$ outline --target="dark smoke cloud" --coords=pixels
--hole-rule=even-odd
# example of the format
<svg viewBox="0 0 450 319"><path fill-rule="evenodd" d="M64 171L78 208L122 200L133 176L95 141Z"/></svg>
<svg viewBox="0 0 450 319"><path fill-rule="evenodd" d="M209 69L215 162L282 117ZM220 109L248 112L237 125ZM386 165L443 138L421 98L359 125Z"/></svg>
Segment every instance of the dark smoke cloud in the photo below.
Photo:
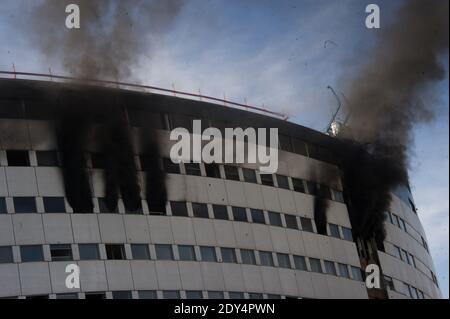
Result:
<svg viewBox="0 0 450 319"><path fill-rule="evenodd" d="M388 209L390 201L390 191L398 185L407 183L408 154L412 140L412 129L414 125L431 120L435 114L436 102L432 97L432 85L446 76L444 67L439 63L446 54L448 60L448 1L432 0L433 1L409 0L400 8L391 25L381 26L379 37L376 46L366 57L367 61L352 76L342 79L342 83L347 83L348 111L351 115L349 123L352 141L341 153L344 173L344 180L353 228L357 235L366 238L375 235L379 242L384 238L383 226L384 212Z"/></svg>
<svg viewBox="0 0 450 319"><path fill-rule="evenodd" d="M63 67L73 75L88 78L98 78L112 80L125 80L133 76L132 71L141 56L151 60L151 52L157 44L158 39L173 23L183 4L183 0L166 0L162 1L142 0L103 0L99 1L89 0L44 0L34 11L30 19L29 29L27 35L41 52L50 58L62 63ZM81 28L68 30L65 26L66 15L65 8L70 3L78 4L81 12Z"/></svg>

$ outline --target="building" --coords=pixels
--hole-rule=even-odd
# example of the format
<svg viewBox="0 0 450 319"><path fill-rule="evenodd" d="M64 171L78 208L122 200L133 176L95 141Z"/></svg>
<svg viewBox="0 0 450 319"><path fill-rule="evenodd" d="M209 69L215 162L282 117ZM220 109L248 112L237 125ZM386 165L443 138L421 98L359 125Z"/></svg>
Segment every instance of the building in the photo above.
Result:
<svg viewBox="0 0 450 319"><path fill-rule="evenodd" d="M333 160L333 153L339 146L339 140L298 125L263 115L215 104L169 96L101 87L87 88L73 84L10 79L0 79L0 297L25 298L327 298L441 298L425 235L409 191L406 187L396 191L385 222L386 237L381 251L354 239L338 167ZM175 164L168 160L170 148L169 130L178 126L189 127L192 119L202 119L202 124L217 127L278 127L280 135L279 170L275 175L258 175L252 165ZM325 235L318 234L314 219L314 196L309 193L318 186L328 204ZM363 268L368 260L381 266L382 289L366 289ZM66 288L66 265L76 263L80 268L81 289ZM128 190L136 189L133 175L122 168L135 166L139 194L138 205ZM145 150L142 135L152 135L160 149ZM120 100L121 111L97 106L106 100L112 104ZM122 132L121 120L129 124L130 142ZM104 149L120 159L111 161L101 153ZM62 157L73 166L67 172L61 166ZM165 177L166 194L157 188ZM148 163L160 163L166 175ZM115 118L110 122L97 122L98 117ZM134 163L127 162L126 154L131 150ZM163 210L158 204L166 198L168 203ZM120 191L117 209L111 209ZM334 176L333 182L328 182L330 174ZM108 181L116 186L108 189Z"/></svg>

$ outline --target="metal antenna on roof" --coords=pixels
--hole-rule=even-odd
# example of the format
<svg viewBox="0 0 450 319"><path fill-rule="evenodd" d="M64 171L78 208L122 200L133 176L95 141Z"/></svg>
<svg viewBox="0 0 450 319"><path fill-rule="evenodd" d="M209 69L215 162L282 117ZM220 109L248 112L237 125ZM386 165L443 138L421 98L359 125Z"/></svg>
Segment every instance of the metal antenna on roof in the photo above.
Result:
<svg viewBox="0 0 450 319"><path fill-rule="evenodd" d="M334 90L329 84L327 87L328 90L329 88L335 97L338 103L338 106L329 123L325 131L325 133L330 133L332 124L334 123L339 112L341 108L342 104L338 96Z"/></svg>

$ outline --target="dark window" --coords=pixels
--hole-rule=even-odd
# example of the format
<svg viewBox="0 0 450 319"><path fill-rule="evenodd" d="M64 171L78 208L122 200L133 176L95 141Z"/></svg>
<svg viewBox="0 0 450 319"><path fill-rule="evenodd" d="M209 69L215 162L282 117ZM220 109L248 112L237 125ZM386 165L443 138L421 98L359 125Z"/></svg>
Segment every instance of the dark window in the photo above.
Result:
<svg viewBox="0 0 450 319"><path fill-rule="evenodd" d="M220 168L217 164L211 163L209 164L203 164L205 165L205 169L207 177L216 178L221 178L220 173Z"/></svg>
<svg viewBox="0 0 450 319"><path fill-rule="evenodd" d="M78 294L76 293L61 293L63 294L58 294L56 295L56 299L78 299Z"/></svg>
<svg viewBox="0 0 450 319"><path fill-rule="evenodd" d="M240 249L241 259L242 259L242 263L245 264L255 265L256 263L255 255L253 250L244 249Z"/></svg>
<svg viewBox="0 0 450 319"><path fill-rule="evenodd" d="M139 299L157 299L157 295L156 291L148 290L138 291Z"/></svg>
<svg viewBox="0 0 450 319"><path fill-rule="evenodd" d="M232 207L233 217L234 221L239 221L246 222L248 221L246 211L246 209L242 207Z"/></svg>
<svg viewBox="0 0 450 319"><path fill-rule="evenodd" d="M171 201L170 204L173 216L188 216L188 214L187 207L185 202Z"/></svg>
<svg viewBox="0 0 450 319"><path fill-rule="evenodd" d="M21 258L22 262L34 262L43 261L43 255L42 246L38 245L29 245L27 246L21 246L20 248L21 254Z"/></svg>
<svg viewBox="0 0 450 319"><path fill-rule="evenodd" d="M196 259L195 253L194 246L188 245L178 245L179 259L183 261L195 261Z"/></svg>
<svg viewBox="0 0 450 319"><path fill-rule="evenodd" d="M229 299L244 299L244 293L240 292L231 292L227 293L229 294Z"/></svg>
<svg viewBox="0 0 450 319"><path fill-rule="evenodd" d="M174 259L173 255L172 246L167 244L156 244L155 246L156 256L158 260L172 260Z"/></svg>
<svg viewBox="0 0 450 319"><path fill-rule="evenodd" d="M193 215L194 217L203 218L209 218L208 213L208 209L206 204L200 203L192 203Z"/></svg>
<svg viewBox="0 0 450 319"><path fill-rule="evenodd" d="M277 181L279 189L280 188L286 189L290 189L288 179L286 176L279 175L275 175L277 176Z"/></svg>
<svg viewBox="0 0 450 319"><path fill-rule="evenodd" d="M392 214L394 222L393 224L398 227L400 227L400 221L398 216L394 214Z"/></svg>
<svg viewBox="0 0 450 319"><path fill-rule="evenodd" d="M237 263L236 255L235 250L234 248L221 248L222 260L223 262L228 263Z"/></svg>
<svg viewBox="0 0 450 319"><path fill-rule="evenodd" d="M320 260L315 258L309 258L310 266L312 272L323 273L323 272Z"/></svg>
<svg viewBox="0 0 450 319"><path fill-rule="evenodd" d="M401 249L397 246L394 245L394 249L393 252L396 257L400 259L402 259Z"/></svg>
<svg viewBox="0 0 450 319"><path fill-rule="evenodd" d="M299 256L295 255L293 256L295 269L304 271L308 271L307 270L306 260L304 256Z"/></svg>
<svg viewBox="0 0 450 319"><path fill-rule="evenodd" d="M60 166L60 162L58 157L58 153L55 151L36 151L37 164L38 166L55 167Z"/></svg>
<svg viewBox="0 0 450 319"><path fill-rule="evenodd" d="M29 299L37 299L35 300L42 299L49 299L49 296L47 295L35 295L31 296L27 296L24 298Z"/></svg>
<svg viewBox="0 0 450 319"><path fill-rule="evenodd" d="M363 278L361 269L359 267L351 266L352 274L352 276L354 280L363 281Z"/></svg>
<svg viewBox="0 0 450 319"><path fill-rule="evenodd" d="M138 260L148 260L150 259L150 255L149 248L147 244L131 244L131 246L132 258Z"/></svg>
<svg viewBox="0 0 450 319"><path fill-rule="evenodd" d="M129 204L127 207L127 202L124 203L125 209L125 213L128 214L143 214L142 204L140 200L137 207L129 207Z"/></svg>
<svg viewBox="0 0 450 319"><path fill-rule="evenodd" d="M293 151L298 154L305 156L307 156L307 152L306 145L303 141L293 138L292 141L293 147Z"/></svg>
<svg viewBox="0 0 450 319"><path fill-rule="evenodd" d="M349 228L345 227L341 227L343 235L343 239L349 241L353 241L352 230Z"/></svg>
<svg viewBox="0 0 450 319"><path fill-rule="evenodd" d="M167 290L163 291L163 298L166 299L180 299L180 295L178 291L170 290Z"/></svg>
<svg viewBox="0 0 450 319"><path fill-rule="evenodd" d="M338 225L332 224L330 222L329 227L330 234L329 235L336 238L340 238L340 234Z"/></svg>
<svg viewBox="0 0 450 319"><path fill-rule="evenodd" d="M12 248L8 246L4 247L0 247L0 264L5 263L13 263L13 259Z"/></svg>
<svg viewBox="0 0 450 319"><path fill-rule="evenodd" d="M263 251L259 251L259 253L260 261L261 265L265 266L269 266L273 267L274 265L273 256L271 252Z"/></svg>
<svg viewBox="0 0 450 319"><path fill-rule="evenodd" d="M339 271L339 275L342 277L346 278L350 278L350 277L347 265L346 264L338 263Z"/></svg>
<svg viewBox="0 0 450 319"><path fill-rule="evenodd" d="M294 191L299 192L306 193L305 188L304 181L300 179L294 178L292 178L293 186Z"/></svg>
<svg viewBox="0 0 450 319"><path fill-rule="evenodd" d="M91 153L91 156L92 168L99 169L104 169L106 166L106 157L104 154L96 153Z"/></svg>
<svg viewBox="0 0 450 319"><path fill-rule="evenodd" d="M408 253L407 251L402 249L401 252L401 259L409 264L410 264L410 261L408 259Z"/></svg>
<svg viewBox="0 0 450 319"><path fill-rule="evenodd" d="M260 174L261 182L263 185L270 186L274 186L273 177L271 174Z"/></svg>
<svg viewBox="0 0 450 319"><path fill-rule="evenodd" d="M334 198L334 200L339 202L343 203L345 202L343 192L337 190L333 190Z"/></svg>
<svg viewBox="0 0 450 319"><path fill-rule="evenodd" d="M46 213L61 213L66 212L64 198L62 197L44 197L43 200L44 205L44 209Z"/></svg>
<svg viewBox="0 0 450 319"><path fill-rule="evenodd" d="M132 299L132 295L130 291L113 291L112 294L113 299Z"/></svg>
<svg viewBox="0 0 450 319"><path fill-rule="evenodd" d="M277 226L282 227L281 215L279 213L273 212L268 212L269 220L270 224L274 226Z"/></svg>
<svg viewBox="0 0 450 319"><path fill-rule="evenodd" d="M313 228L311 219L309 218L304 217L300 217L300 220L303 232L304 231L313 232Z"/></svg>
<svg viewBox="0 0 450 319"><path fill-rule="evenodd" d="M113 210L115 211L112 211L109 209L105 198L98 198L99 209L100 213L118 213L118 209L116 205L116 208Z"/></svg>
<svg viewBox="0 0 450 319"><path fill-rule="evenodd" d="M71 245L69 244L57 244L53 245L50 245L50 250L52 261L69 261L73 260Z"/></svg>
<svg viewBox="0 0 450 319"><path fill-rule="evenodd" d="M215 249L214 247L202 246L200 247L201 259L203 261L214 262L218 261L217 260Z"/></svg>
<svg viewBox="0 0 450 319"><path fill-rule="evenodd" d="M267 294L267 299L281 299L281 296L280 295L272 294Z"/></svg>
<svg viewBox="0 0 450 319"><path fill-rule="evenodd" d="M263 295L260 293L249 293L249 299L263 299Z"/></svg>
<svg viewBox="0 0 450 319"><path fill-rule="evenodd" d="M203 299L203 295L201 291L186 291L186 299Z"/></svg>
<svg viewBox="0 0 450 319"><path fill-rule="evenodd" d="M324 262L325 266L326 273L332 275L337 275L336 268L334 262L325 260Z"/></svg>
<svg viewBox="0 0 450 319"><path fill-rule="evenodd" d="M125 253L124 246L119 244L109 244L105 245L107 257L107 259L112 260L125 260L126 258Z"/></svg>
<svg viewBox="0 0 450 319"><path fill-rule="evenodd" d="M407 232L406 224L404 219L400 218L400 227L403 231Z"/></svg>
<svg viewBox="0 0 450 319"><path fill-rule="evenodd" d="M251 209L252 222L253 221L255 223L265 224L265 220L264 215L262 210L258 209Z"/></svg>
<svg viewBox="0 0 450 319"><path fill-rule="evenodd" d="M234 166L224 166L225 173L226 179L238 181L240 180L239 177L238 168Z"/></svg>
<svg viewBox="0 0 450 319"><path fill-rule="evenodd" d="M219 291L208 291L208 299L224 299L224 295L223 292Z"/></svg>
<svg viewBox="0 0 450 319"><path fill-rule="evenodd" d="M326 199L330 200L332 199L331 192L330 188L328 186L324 185L319 185L319 190L318 188L319 194L319 196Z"/></svg>
<svg viewBox="0 0 450 319"><path fill-rule="evenodd" d="M30 166L28 151L6 151L8 166Z"/></svg>
<svg viewBox="0 0 450 319"><path fill-rule="evenodd" d="M242 168L243 172L244 181L250 183L257 183L257 179L255 170L246 168Z"/></svg>
<svg viewBox="0 0 450 319"><path fill-rule="evenodd" d="M78 246L79 250L80 260L95 260L99 259L99 252L98 245L96 244L79 244Z"/></svg>
<svg viewBox="0 0 450 319"><path fill-rule="evenodd" d="M228 220L228 216L227 207L223 205L213 205L214 218L217 219Z"/></svg>
<svg viewBox="0 0 450 319"><path fill-rule="evenodd" d="M313 195L318 195L318 186L317 184L313 182L307 181L306 184L307 184L308 194Z"/></svg>
<svg viewBox="0 0 450 319"><path fill-rule="evenodd" d="M285 214L284 216L286 224L286 227L289 228L294 229L298 229L298 225L297 221L296 216L292 215L289 215Z"/></svg>
<svg viewBox="0 0 450 319"><path fill-rule="evenodd" d="M7 212L6 201L4 197L0 197L0 214L7 214Z"/></svg>
<svg viewBox="0 0 450 319"><path fill-rule="evenodd" d="M201 176L201 172L200 165L199 163L184 163L185 169L187 175L200 176Z"/></svg>
<svg viewBox="0 0 450 319"><path fill-rule="evenodd" d="M289 255L288 254L278 253L276 253L279 267L286 268L291 268L291 264L290 262Z"/></svg>
<svg viewBox="0 0 450 319"><path fill-rule="evenodd" d="M180 167L179 163L175 163L171 161L173 160L166 158L163 159L163 164L164 170L166 173L175 174L180 174ZM142 167L142 164L141 165Z"/></svg>
<svg viewBox="0 0 450 319"><path fill-rule="evenodd" d="M13 200L16 214L17 213L33 213L37 211L36 209L36 205L35 198L33 197L14 197Z"/></svg>
<svg viewBox="0 0 450 319"><path fill-rule="evenodd" d="M85 293L85 299L106 299L106 297L105 293L93 292L89 293Z"/></svg>

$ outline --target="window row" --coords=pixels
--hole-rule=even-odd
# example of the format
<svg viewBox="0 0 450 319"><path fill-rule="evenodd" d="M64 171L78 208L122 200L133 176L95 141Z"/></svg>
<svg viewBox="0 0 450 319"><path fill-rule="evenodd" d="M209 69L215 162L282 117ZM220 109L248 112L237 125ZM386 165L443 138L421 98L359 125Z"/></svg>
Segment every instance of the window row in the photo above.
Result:
<svg viewBox="0 0 450 319"><path fill-rule="evenodd" d="M388 222L404 231L405 232L409 234L408 227L409 227L405 220L397 215L387 211L385 214L385 218ZM428 246L426 241L422 235L421 237L421 242L419 242L426 250L428 253Z"/></svg>
<svg viewBox="0 0 450 319"><path fill-rule="evenodd" d="M127 256L125 244L105 244L106 260L168 260L214 262L232 263L286 268L327 274L362 281L363 275L361 268L328 260L322 260L315 258L276 252L224 247L162 244L153 244L154 252L150 253L150 244L130 244L131 256ZM21 262L40 262L44 261L43 245L21 245L20 250ZM49 246L51 261L74 261L71 244L53 244ZM78 244L79 260L100 260L99 244ZM0 250L0 263L14 263L12 246L2 246Z"/></svg>
<svg viewBox="0 0 450 319"><path fill-rule="evenodd" d="M403 283L403 287L401 288L404 289L399 291L395 286L392 277L385 275L384 274L383 279L383 280L385 288L389 289L390 290L399 292L408 296L413 299L425 299L425 295L424 292L419 289L412 286L406 283Z"/></svg>

